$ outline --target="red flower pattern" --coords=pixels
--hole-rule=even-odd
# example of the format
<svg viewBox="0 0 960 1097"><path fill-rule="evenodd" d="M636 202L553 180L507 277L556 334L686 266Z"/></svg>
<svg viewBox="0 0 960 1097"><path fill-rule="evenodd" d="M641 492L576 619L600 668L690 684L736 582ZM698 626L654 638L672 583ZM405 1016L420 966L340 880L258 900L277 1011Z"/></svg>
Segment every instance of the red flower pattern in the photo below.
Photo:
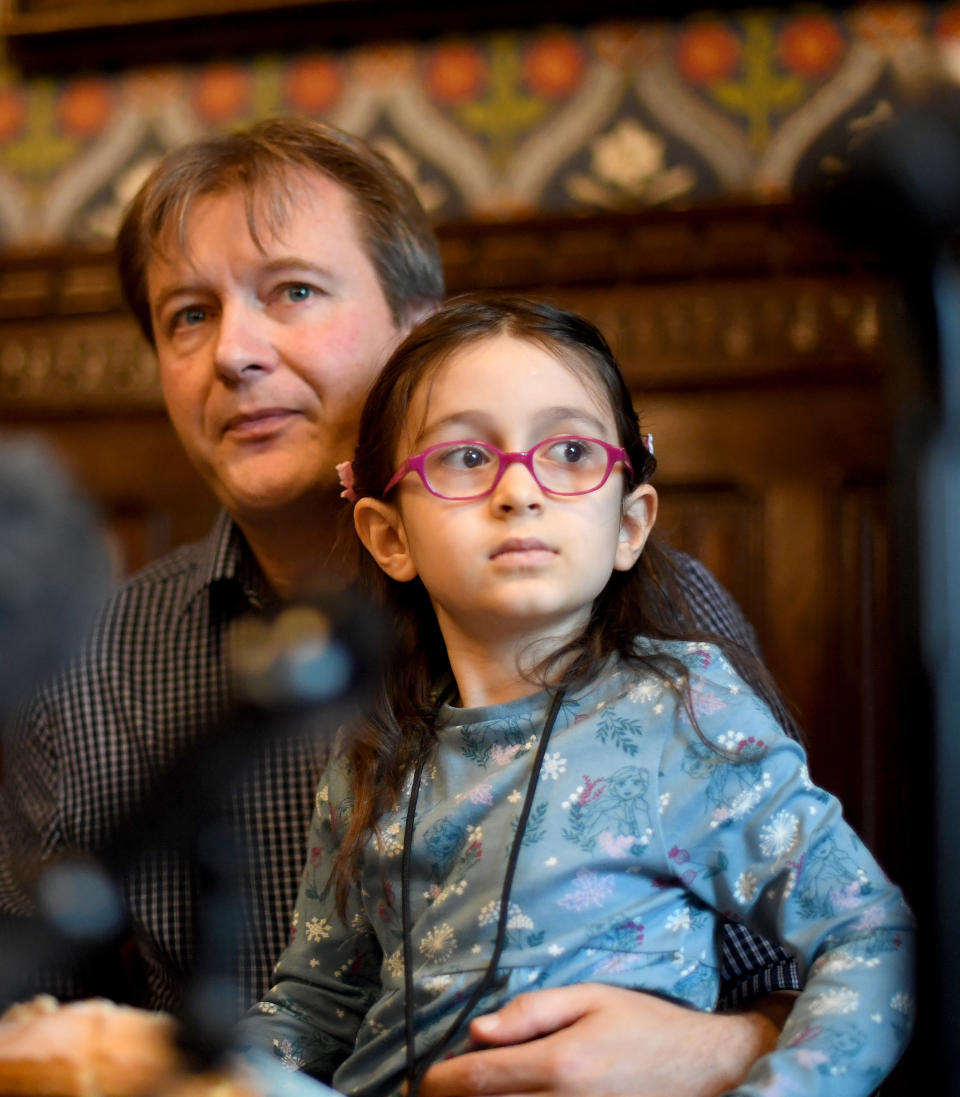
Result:
<svg viewBox="0 0 960 1097"><path fill-rule="evenodd" d="M286 97L292 107L307 114L318 114L330 109L340 96L343 84L340 68L333 58L320 54L311 54L297 60L288 70L285 80Z"/></svg>
<svg viewBox="0 0 960 1097"><path fill-rule="evenodd" d="M549 99L560 98L571 94L582 81L585 64L583 50L569 34L554 33L540 38L533 43L525 55L523 66L524 76L529 87L535 94Z"/></svg>
<svg viewBox="0 0 960 1097"><path fill-rule="evenodd" d="M846 43L835 22L827 16L809 15L790 20L783 29L778 39L778 50L783 66L804 78L822 78L835 69L846 48Z"/></svg>
<svg viewBox="0 0 960 1097"><path fill-rule="evenodd" d="M16 137L22 128L27 116L26 104L22 94L12 90L0 90L0 143L9 141Z"/></svg>
<svg viewBox="0 0 960 1097"><path fill-rule="evenodd" d="M65 132L75 136L89 136L100 132L108 122L113 108L113 96L111 88L107 81L99 78L84 78L69 83L64 89L59 99L57 109L59 121Z"/></svg>
<svg viewBox="0 0 960 1097"><path fill-rule="evenodd" d="M681 73L689 82L699 85L712 85L730 78L736 70L740 62L742 51L740 40L729 27L718 21L703 21L693 25L681 33L676 43L676 62Z"/></svg>
<svg viewBox="0 0 960 1097"><path fill-rule="evenodd" d="M197 82L195 93L196 107L201 116L212 122L225 122L242 114L249 106L252 87L251 71L239 65L223 63L211 65L202 72Z"/></svg>
<svg viewBox="0 0 960 1097"><path fill-rule="evenodd" d="M489 75L486 60L480 50L468 43L449 43L438 48L428 61L426 74L428 86L433 96L442 103L454 105L475 99L485 85Z"/></svg>

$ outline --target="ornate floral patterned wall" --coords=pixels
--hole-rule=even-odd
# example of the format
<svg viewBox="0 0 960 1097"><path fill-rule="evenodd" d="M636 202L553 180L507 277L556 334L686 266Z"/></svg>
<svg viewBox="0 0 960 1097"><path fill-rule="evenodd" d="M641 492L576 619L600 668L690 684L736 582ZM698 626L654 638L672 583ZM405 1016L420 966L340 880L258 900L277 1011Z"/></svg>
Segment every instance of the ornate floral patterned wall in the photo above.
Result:
<svg viewBox="0 0 960 1097"><path fill-rule="evenodd" d="M440 220L461 217L510 217L534 212L609 209L673 201L783 197L842 167L852 145L867 129L895 113L922 78L933 72L960 73L960 5L875 3L839 11L810 7L689 17L673 23L615 23L576 29L552 26L422 42L398 41L334 52L258 56L251 59L45 78L0 68L0 246L107 240L123 204L163 150L205 132L241 125L274 112L294 112L325 119L374 140L414 179L425 205Z"/></svg>

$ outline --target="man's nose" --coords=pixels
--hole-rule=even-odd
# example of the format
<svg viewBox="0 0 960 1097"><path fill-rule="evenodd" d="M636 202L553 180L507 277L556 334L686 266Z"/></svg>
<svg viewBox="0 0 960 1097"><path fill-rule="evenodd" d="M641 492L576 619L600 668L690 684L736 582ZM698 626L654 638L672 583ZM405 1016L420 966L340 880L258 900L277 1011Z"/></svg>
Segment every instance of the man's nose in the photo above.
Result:
<svg viewBox="0 0 960 1097"><path fill-rule="evenodd" d="M277 365L277 354L270 338L268 318L254 305L233 301L224 303L220 315L216 341L214 365L218 376L227 384L236 384L265 372L269 372Z"/></svg>
<svg viewBox="0 0 960 1097"><path fill-rule="evenodd" d="M539 509L543 502L543 491L530 470L520 461L515 459L507 465L491 497L491 501L495 508L503 513L514 511Z"/></svg>

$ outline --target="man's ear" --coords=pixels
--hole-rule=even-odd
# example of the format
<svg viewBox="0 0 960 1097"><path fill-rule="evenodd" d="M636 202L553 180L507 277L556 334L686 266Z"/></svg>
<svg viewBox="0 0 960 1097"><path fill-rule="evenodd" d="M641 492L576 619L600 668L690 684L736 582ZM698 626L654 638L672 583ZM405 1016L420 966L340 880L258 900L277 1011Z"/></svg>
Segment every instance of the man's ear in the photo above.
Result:
<svg viewBox="0 0 960 1097"><path fill-rule="evenodd" d="M367 550L385 573L399 582L406 582L416 577L417 572L410 555L401 519L395 507L385 502L368 497L361 497L354 506L354 524L359 537Z"/></svg>
<svg viewBox="0 0 960 1097"><path fill-rule="evenodd" d="M637 561L656 520L658 502L656 490L649 484L640 484L623 500L621 524L614 564L614 570L629 571Z"/></svg>
<svg viewBox="0 0 960 1097"><path fill-rule="evenodd" d="M411 329L419 323L439 310L441 306L441 302L427 301L414 304L408 306L403 319L403 335L408 334Z"/></svg>

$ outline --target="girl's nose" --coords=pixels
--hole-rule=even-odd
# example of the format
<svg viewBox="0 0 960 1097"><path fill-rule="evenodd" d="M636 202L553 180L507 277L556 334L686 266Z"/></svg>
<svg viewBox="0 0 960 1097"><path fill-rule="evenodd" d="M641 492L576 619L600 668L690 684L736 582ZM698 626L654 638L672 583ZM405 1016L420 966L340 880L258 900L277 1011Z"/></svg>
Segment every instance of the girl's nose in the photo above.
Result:
<svg viewBox="0 0 960 1097"><path fill-rule="evenodd" d="M541 509L543 502L543 492L530 470L517 460L508 465L491 495L491 503L498 512L505 513L516 511Z"/></svg>

